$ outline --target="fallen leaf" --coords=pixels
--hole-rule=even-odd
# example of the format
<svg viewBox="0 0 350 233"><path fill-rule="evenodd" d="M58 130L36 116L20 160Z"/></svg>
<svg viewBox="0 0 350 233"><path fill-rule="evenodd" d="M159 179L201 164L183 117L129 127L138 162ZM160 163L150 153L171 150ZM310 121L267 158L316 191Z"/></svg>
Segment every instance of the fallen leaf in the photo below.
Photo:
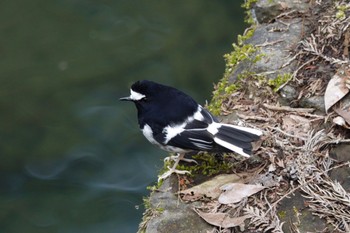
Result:
<svg viewBox="0 0 350 233"><path fill-rule="evenodd" d="M209 224L223 228L230 228L234 227L239 226L244 223L244 222L248 217L249 216L231 217L225 213L207 213L197 210L195 210L196 213Z"/></svg>
<svg viewBox="0 0 350 233"><path fill-rule="evenodd" d="M244 176L245 175L229 174L223 174L221 175L215 176L214 178L208 181L202 183L198 185L185 190L178 192L182 195L182 199L186 201L195 201L203 197L211 198L212 199L216 199L221 193L220 187L224 185L225 184L233 182L239 182Z"/></svg>
<svg viewBox="0 0 350 233"><path fill-rule="evenodd" d="M240 202L243 198L248 197L264 189L266 187L259 185L255 185L236 183L230 183L221 187L221 188L224 192L220 195L218 201L222 204L228 204Z"/></svg>
<svg viewBox="0 0 350 233"><path fill-rule="evenodd" d="M350 71L344 68L340 68L337 72L332 78L329 82L326 89L324 98L325 100L325 108L326 112L335 104L341 100L349 91L349 89L346 84L348 82L347 79L350 79Z"/></svg>
<svg viewBox="0 0 350 233"><path fill-rule="evenodd" d="M345 120L340 116L338 116L333 119L333 123L334 123L341 126L345 126L346 124Z"/></svg>
<svg viewBox="0 0 350 233"><path fill-rule="evenodd" d="M340 116L350 125L350 106L345 107L341 108L342 107L337 108L333 108L336 113Z"/></svg>

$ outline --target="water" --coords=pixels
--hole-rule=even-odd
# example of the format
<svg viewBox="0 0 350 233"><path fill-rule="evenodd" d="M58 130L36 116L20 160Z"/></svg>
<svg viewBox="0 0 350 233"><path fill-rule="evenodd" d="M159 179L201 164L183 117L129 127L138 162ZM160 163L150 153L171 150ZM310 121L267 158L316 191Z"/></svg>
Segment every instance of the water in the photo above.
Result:
<svg viewBox="0 0 350 233"><path fill-rule="evenodd" d="M131 104L118 102L118 98L129 94L129 85L138 79L150 79L181 88L202 103L210 99L212 84L222 77L224 69L223 54L229 52L237 34L243 31L241 1L230 1L190 0L180 4L174 1L89 1L85 0L27 1L14 0L0 2L0 49L1 53L0 68L0 159L0 232L8 233L75 232L114 232L135 232L143 212L142 197L148 195L147 186L155 183L163 158L168 154L152 146L140 134L136 121L136 111Z"/></svg>

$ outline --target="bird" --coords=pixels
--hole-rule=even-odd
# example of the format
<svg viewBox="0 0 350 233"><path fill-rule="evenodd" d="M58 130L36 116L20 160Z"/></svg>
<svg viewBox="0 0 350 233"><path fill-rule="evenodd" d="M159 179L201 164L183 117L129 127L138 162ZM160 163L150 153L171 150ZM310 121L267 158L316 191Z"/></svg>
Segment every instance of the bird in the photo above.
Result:
<svg viewBox="0 0 350 233"><path fill-rule="evenodd" d="M211 113L195 101L192 97L181 91L173 87L147 80L140 80L131 85L129 96L120 98L121 101L130 101L135 104L137 111L138 124L143 134L149 142L157 146L166 151L177 153L174 165L166 172L157 179L160 180L165 179L173 173L184 174L190 172L175 170L180 160L184 160L185 153L202 151L216 153L230 153L234 152L245 157L250 157L252 150L252 142L259 140L263 132L258 129L222 123Z"/></svg>

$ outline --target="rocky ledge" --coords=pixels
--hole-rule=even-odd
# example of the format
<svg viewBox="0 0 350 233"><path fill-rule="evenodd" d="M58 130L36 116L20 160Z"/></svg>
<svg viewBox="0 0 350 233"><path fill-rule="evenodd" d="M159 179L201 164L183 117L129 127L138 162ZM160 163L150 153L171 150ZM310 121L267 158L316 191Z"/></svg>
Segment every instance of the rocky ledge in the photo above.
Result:
<svg viewBox="0 0 350 233"><path fill-rule="evenodd" d="M224 78L217 84L211 104L207 106L212 112L221 114L222 120L231 123L248 125L264 130L264 135L261 141L255 145L255 156L247 160L235 158L231 155L214 155L201 154L194 156L200 164L191 166L183 163L180 167L192 171L192 176L173 176L153 188L150 197L145 200L146 210L138 232L262 232L350 232L350 146L349 142L350 110L350 98L349 94L350 80L349 45L350 41L350 4L345 1L318 0L314 1L284 0L262 0L256 2L248 1L244 4L248 11L248 21L252 23L243 36L239 36L231 54L226 55L227 66Z"/></svg>

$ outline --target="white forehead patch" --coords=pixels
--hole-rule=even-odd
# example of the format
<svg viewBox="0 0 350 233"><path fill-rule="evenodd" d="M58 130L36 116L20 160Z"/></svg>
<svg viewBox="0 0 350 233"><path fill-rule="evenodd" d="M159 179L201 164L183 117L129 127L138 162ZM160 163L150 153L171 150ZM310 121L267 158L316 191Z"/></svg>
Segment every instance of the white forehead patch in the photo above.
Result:
<svg viewBox="0 0 350 233"><path fill-rule="evenodd" d="M140 93L136 92L131 89L130 88L130 93L131 93L130 97L131 99L136 101L141 100L141 99L146 97L146 96Z"/></svg>

